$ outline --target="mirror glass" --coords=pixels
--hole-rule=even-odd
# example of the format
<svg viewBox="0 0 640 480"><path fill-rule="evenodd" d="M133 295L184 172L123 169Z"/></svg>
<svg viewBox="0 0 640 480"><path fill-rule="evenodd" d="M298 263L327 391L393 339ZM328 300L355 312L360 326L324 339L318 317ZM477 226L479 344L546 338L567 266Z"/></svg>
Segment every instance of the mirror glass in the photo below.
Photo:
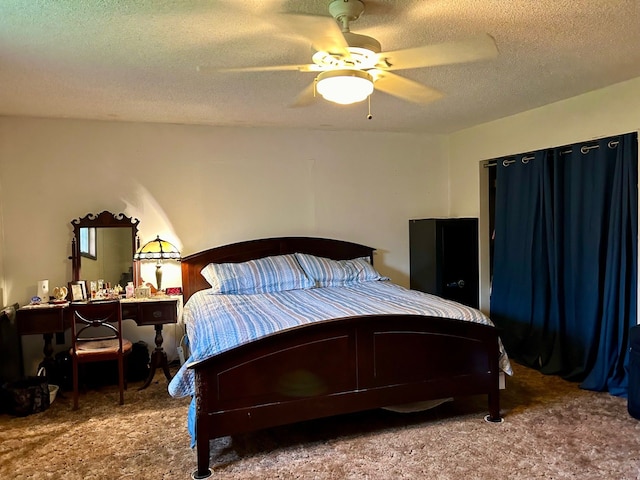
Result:
<svg viewBox="0 0 640 480"><path fill-rule="evenodd" d="M125 288L128 281L135 281L133 258L135 252L138 220L129 218L123 214L114 214L105 211L97 215L89 214L85 217L71 221L74 228L74 237L72 247L73 275L73 281L83 280L90 281L102 280L113 286L118 284Z"/></svg>
<svg viewBox="0 0 640 480"><path fill-rule="evenodd" d="M131 241L131 233L125 228L96 228L82 227L80 231L80 252L82 259L82 278L88 280L96 280L100 279L114 286L118 284L124 287L129 281L133 281L133 271ZM83 238L89 240L83 246ZM89 247L86 251L83 247Z"/></svg>

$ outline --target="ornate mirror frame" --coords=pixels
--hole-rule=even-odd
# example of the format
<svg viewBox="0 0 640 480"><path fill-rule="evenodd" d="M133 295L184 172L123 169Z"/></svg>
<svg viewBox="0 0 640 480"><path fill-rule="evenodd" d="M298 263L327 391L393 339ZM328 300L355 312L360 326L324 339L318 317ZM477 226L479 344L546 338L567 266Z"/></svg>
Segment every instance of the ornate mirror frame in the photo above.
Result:
<svg viewBox="0 0 640 480"><path fill-rule="evenodd" d="M81 228L130 228L131 232L131 253L132 265L134 264L133 257L137 247L137 236L139 220L134 218L129 217L122 213L114 214L106 210L96 215L91 213L83 217L71 221L74 231L74 236L72 240L72 253L70 258L72 261L72 281L80 281L81 265L80 242L80 232ZM134 282L138 276L134 274Z"/></svg>

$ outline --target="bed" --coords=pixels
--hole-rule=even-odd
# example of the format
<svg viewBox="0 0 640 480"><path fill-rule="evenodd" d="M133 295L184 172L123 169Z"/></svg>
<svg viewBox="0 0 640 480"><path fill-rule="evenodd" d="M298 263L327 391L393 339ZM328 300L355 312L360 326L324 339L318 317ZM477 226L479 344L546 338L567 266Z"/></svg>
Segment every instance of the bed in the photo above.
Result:
<svg viewBox="0 0 640 480"><path fill-rule="evenodd" d="M373 248L339 240L308 237L282 237L246 241L211 249L182 258L182 272L185 320L192 355L170 383L169 390L172 396L192 395L189 423L197 456L197 469L191 477L200 479L210 476L210 440L285 424L371 409L464 395L486 394L488 401L488 421L501 422L499 398L500 371L511 371L495 327L479 311L443 300L426 315L415 313L424 311L404 307L430 296L394 285L373 269ZM302 267L303 274L282 290L253 291L254 286L239 282L241 268L273 259L295 263L292 268ZM217 316L222 306L207 303L216 301L230 305L229 309L239 315L249 311L258 318L260 326L243 327L239 330L258 329L257 339L228 339L227 326L206 335L202 332L211 327L201 317ZM289 324L287 319L273 327L271 307L273 303L293 317L319 312L317 318ZM342 283L324 282L318 266L340 267L350 280ZM340 298L309 307L304 303L309 296L320 302ZM227 281L233 282L232 294L219 288ZM301 277L306 277L312 283L299 286ZM262 277L256 274L254 281L260 283Z"/></svg>

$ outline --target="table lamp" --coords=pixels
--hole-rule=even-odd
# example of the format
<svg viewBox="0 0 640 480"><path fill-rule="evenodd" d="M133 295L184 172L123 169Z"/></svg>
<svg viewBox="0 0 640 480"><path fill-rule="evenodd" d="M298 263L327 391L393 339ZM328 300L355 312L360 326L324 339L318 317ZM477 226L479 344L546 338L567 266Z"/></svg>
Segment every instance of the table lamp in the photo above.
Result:
<svg viewBox="0 0 640 480"><path fill-rule="evenodd" d="M163 260L170 259L180 261L181 257L179 250L174 245L167 241L160 239L159 234L156 239L148 242L136 251L134 255L134 261L147 260L156 260L156 272L157 290L161 291L162 273L161 269Z"/></svg>

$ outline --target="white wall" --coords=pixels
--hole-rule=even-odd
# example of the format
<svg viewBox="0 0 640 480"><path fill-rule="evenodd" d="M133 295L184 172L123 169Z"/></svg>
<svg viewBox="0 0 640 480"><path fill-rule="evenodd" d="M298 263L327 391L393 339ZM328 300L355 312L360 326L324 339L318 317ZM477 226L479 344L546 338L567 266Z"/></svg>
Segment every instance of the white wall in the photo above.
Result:
<svg viewBox="0 0 640 480"><path fill-rule="evenodd" d="M158 235L178 246L184 255L239 240L285 235L316 235L364 243L378 249L376 264L380 271L404 286L409 284L408 219L447 215L447 147L444 138L417 135L273 129L257 129L0 117L0 213L2 221L0 272L5 302L29 303L39 279L49 279L50 289L71 279L70 246L73 219L107 210L140 219L139 234L143 243ZM26 370L31 373L42 355L42 338L26 337L23 341ZM179 265L166 262L163 268L163 286L180 285ZM165 347L172 356L182 331L170 326L165 329ZM152 327L133 327L129 335L153 345ZM155 283L152 265L142 275Z"/></svg>
<svg viewBox="0 0 640 480"><path fill-rule="evenodd" d="M481 216L481 308L488 312L489 302L489 278L488 231L486 211L481 212L481 184L486 186L486 180L480 178L483 172L479 162L483 160L550 147L560 146L582 141L640 130L640 77L629 81L560 102L455 133L449 137L450 175L450 216Z"/></svg>
<svg viewBox="0 0 640 480"><path fill-rule="evenodd" d="M49 278L51 289L71 279L70 253L71 219L106 210L139 218L142 243L159 235L177 245L186 254L235 241L279 235L318 235L359 242L378 248L377 267L399 284L409 285L408 220L412 218L480 216L482 230L488 231L480 197L481 160L633 131L640 129L640 78L443 137L393 134L272 129L219 128L215 127L0 117L0 303L27 303L35 293L37 280ZM29 336L23 340L27 373L33 372L42 354L42 340ZM488 248L485 235L481 236L482 308L488 311ZM165 263L163 285L180 285L179 265ZM182 329L165 329L166 348L173 357ZM152 327L134 327L128 333L153 345ZM152 264L142 274L153 282Z"/></svg>
<svg viewBox="0 0 640 480"><path fill-rule="evenodd" d="M378 248L377 268L400 284L409 285L408 222L409 218L481 216L481 228L487 230L485 213L480 210L481 160L633 131L640 129L640 78L443 137L394 134L272 129L219 128L215 127L0 117L0 303L27 303L35 293L37 280L48 278L51 286L65 285L72 275L69 261L72 219L107 210L139 218L142 243L159 235L177 245L186 254L235 241L279 235L318 235L359 242ZM41 338L23 338L26 372L33 372L42 354ZM488 249L485 235L481 236L482 308L488 311ZM180 284L178 264L163 266L165 286ZM165 345L172 356L182 330L167 328ZM143 339L153 346L153 329L133 327L130 336ZM152 264L142 274L153 282Z"/></svg>

